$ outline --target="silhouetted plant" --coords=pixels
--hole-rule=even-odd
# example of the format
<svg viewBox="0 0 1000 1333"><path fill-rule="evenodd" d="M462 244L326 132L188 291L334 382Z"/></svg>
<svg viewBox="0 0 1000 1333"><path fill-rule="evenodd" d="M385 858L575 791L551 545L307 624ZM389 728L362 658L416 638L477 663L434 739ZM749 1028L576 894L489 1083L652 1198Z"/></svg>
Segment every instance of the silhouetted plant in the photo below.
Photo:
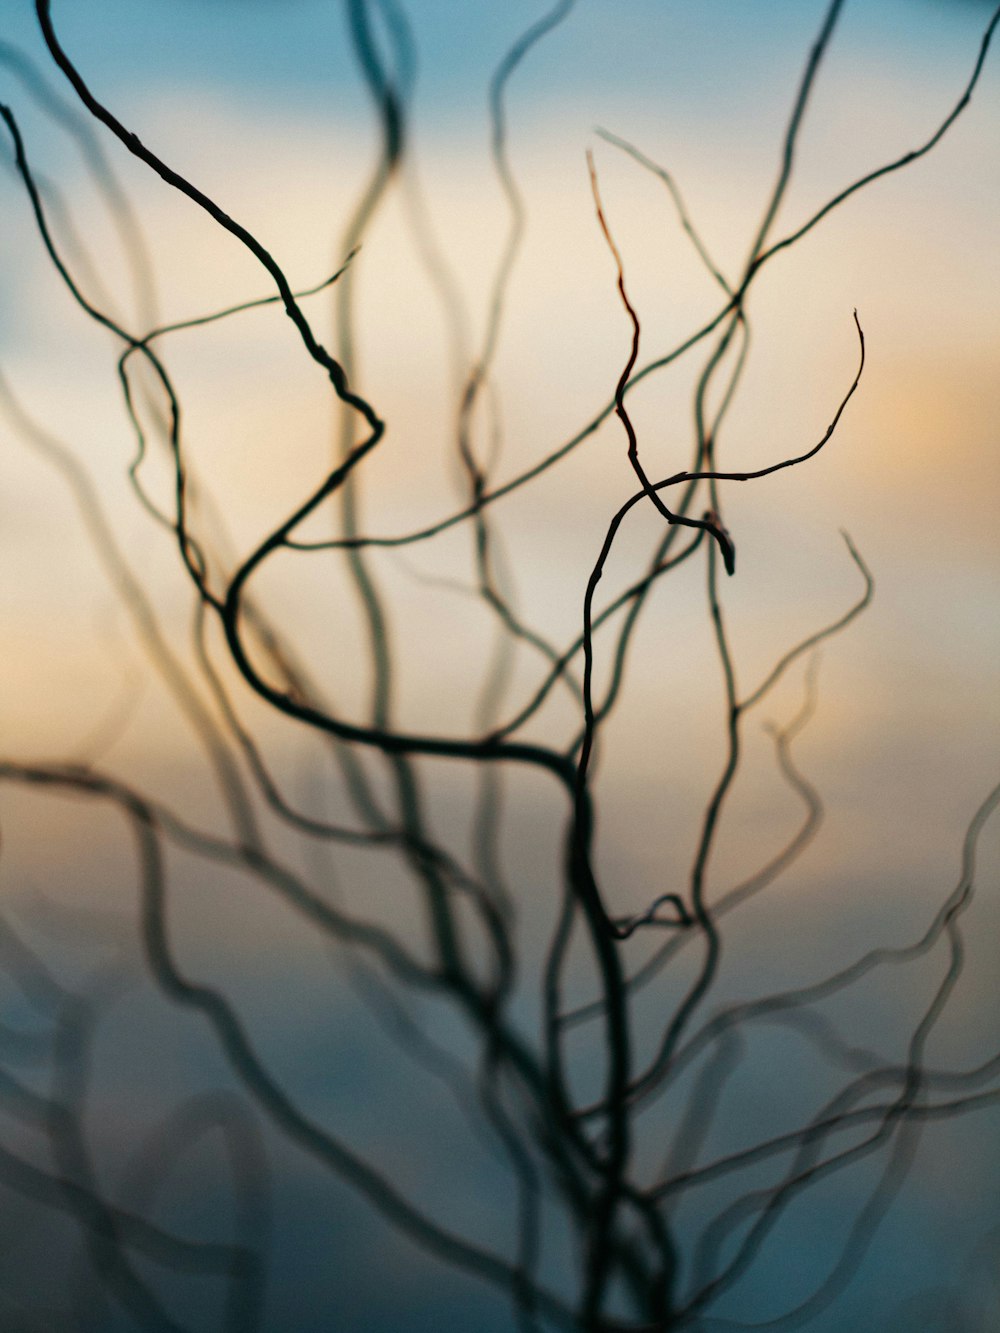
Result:
<svg viewBox="0 0 1000 1333"><path fill-rule="evenodd" d="M121 1311L139 1328L189 1328L169 1272L224 1279L219 1328L291 1327L266 1301L270 1253L284 1219L272 1196L268 1143L290 1143L364 1199L421 1253L500 1289L523 1329L654 1330L749 1327L718 1313L721 1299L755 1264L781 1218L803 1193L871 1156L878 1164L853 1194L851 1221L810 1294L765 1326L803 1327L839 1299L904 1181L923 1125L998 1102L1000 1055L967 1070L931 1066L926 1049L963 969L962 916L972 900L977 838L1000 799L994 788L968 825L958 881L921 934L905 946L878 946L815 982L706 1008L717 994L726 920L795 866L816 834L824 807L792 751L817 706L817 649L866 610L875 585L860 551L844 536L861 581L855 603L785 651L755 688L741 688L723 610L721 570L739 580L740 533L725 524L727 487L810 462L833 438L864 376L865 340L858 312L828 425L791 454L749 471L722 466L718 446L747 361L750 294L771 263L859 191L931 152L970 102L1000 13L988 24L966 88L933 133L914 149L851 183L785 235L777 230L802 123L843 5L829 3L792 105L776 179L741 271L728 278L710 254L671 174L624 138L601 130L602 139L663 183L696 256L720 292L716 313L669 352L640 365L642 327L592 157L589 162L596 217L624 313L621 365L607 368L609 402L595 418L513 478L501 481L481 424L488 417L509 291L527 216L507 149L507 86L523 60L573 13L574 0L561 0L529 27L500 62L489 88L493 161L510 220L493 278L484 330L471 350L457 285L408 174L416 50L405 12L396 4L347 0L348 31L380 130L375 166L341 238L334 276L296 292L279 259L205 189L162 159L97 96L61 39L49 0L36 0L37 18L54 68L42 71L11 45L0 45L0 65L15 91L0 109L24 201L67 295L115 342L118 380L136 447L128 478L151 525L169 532L193 596L193 654L169 642L157 607L76 450L49 434L1 377L0 404L21 440L60 474L149 663L183 715L226 813L218 828L180 816L170 801L97 757L129 722L128 700L80 757L58 763L8 756L0 762L3 783L118 810L131 835L139 893L137 920L50 921L58 947L83 947L94 962L85 979L69 985L16 927L0 920L0 963L36 1020L0 1031L0 1098L7 1113L44 1136L51 1165L0 1145L0 1182L42 1209L65 1212L80 1232L77 1288L57 1310L20 1308L21 1327L113 1327ZM273 1065L225 982L180 965L169 921L171 864L182 853L204 878L234 872L286 906L331 948L333 964L406 1058L442 1086L493 1158L517 1237L489 1246L442 1219L448 1193L411 1198L391 1165L351 1145L351 1135ZM605 725L621 700L640 617L667 573L700 561L724 696L724 763L706 800L685 884L651 884L638 911L596 869L594 763ZM225 530L226 495L210 497L190 458L179 386L167 358L174 337L269 306L280 309L339 404L334 460L319 482L304 476L296 505L248 550L235 554ZM455 457L464 497L453 511L408 532L372 534L362 519L363 480L387 430L355 352L360 254L383 201L400 192L451 332ZM607 533L578 584L581 628L569 645L558 644L520 612L507 571L504 501L562 463L614 414L635 492L608 504ZM495 621L495 646L481 680L469 680L476 730L405 729L398 723L398 662L429 645L397 645L376 552L418 549L452 529L469 533L471 581L440 588L477 598ZM208 1027L233 1085L214 1089L194 1074L115 1181L95 1163L86 1133L93 1044L107 1011L144 978ZM254 256L271 293L166 324L157 317L150 248L112 164L124 149ZM805 809L799 829L738 884L710 893L707 871L740 767L747 716L797 667L805 666L803 706L786 725L770 727L778 773ZM332 706L338 680L319 678L260 577L281 556L312 581L319 561L342 565L362 611L369 704L360 718ZM763 1021L791 1029L816 1058L818 1106L792 1127L710 1152L727 1085L749 1056L747 1031ZM16 99L32 100L76 138L107 206L133 277L132 316L90 259L70 202L36 172ZM502 849L511 793L535 769L563 800L562 865L544 951L525 939L526 887L510 880ZM877 968L904 966L941 945L948 967L893 1060L847 1037L822 1006ZM215 1131L225 1144L234 1222L229 1237L207 1241L152 1220L160 1186L192 1143ZM663 478L652 473L627 404L635 385L697 355L690 465ZM338 823L291 796L248 716L255 700L329 750L324 804L351 811ZM409 894L396 929L335 888L338 850L352 848L402 872L415 893L427 943L414 946ZM623 529L643 509L663 524L643 566L602 603L601 578ZM457 766L474 787L469 847L431 813ZM552 741L530 731L558 689L568 696L575 721ZM310 300L329 288L334 300L335 351L316 334ZM173 495L166 506L145 477L152 456L169 459ZM539 683L518 694L514 650L533 655ZM12 1070L20 1064L47 1072L47 1092ZM423 1021L418 996L449 1017ZM341 1325L331 1276L329 1328ZM656 991L655 1024L637 1005ZM601 643L608 667L599 681L594 655ZM336 1022L334 1013L308 1014L310 1026Z"/></svg>

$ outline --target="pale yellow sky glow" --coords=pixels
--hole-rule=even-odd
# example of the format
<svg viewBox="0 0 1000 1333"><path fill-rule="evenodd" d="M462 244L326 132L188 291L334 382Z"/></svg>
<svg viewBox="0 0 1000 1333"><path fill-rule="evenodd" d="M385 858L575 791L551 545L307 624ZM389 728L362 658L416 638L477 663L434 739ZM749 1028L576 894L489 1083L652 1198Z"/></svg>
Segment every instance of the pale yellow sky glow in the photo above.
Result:
<svg viewBox="0 0 1000 1333"><path fill-rule="evenodd" d="M712 579L708 541L651 589L630 642L617 698L574 789L584 711L582 652L492 767L437 743L446 737L487 758L583 628L588 580L613 515L638 489L624 426L610 409L633 337L587 175L589 151L641 336L625 406L652 483L693 466L697 384L716 343L709 335L673 365L642 373L717 315L728 299L691 244L663 182L601 134L619 135L673 175L722 284L738 284L775 177L797 82L823 13L812 4L569 0L561 23L523 57L506 88L507 162L524 220L467 440L490 494L579 437L560 463L486 507L501 615L477 589L475 524L364 553L388 636L388 700L380 698L363 596L343 551L278 548L250 578L237 628L275 701L254 694L210 605L199 646L197 593L179 552L166 396L137 353L129 377L146 447L137 475L158 523L129 482L138 447L115 370L124 343L78 308L45 251L2 123L0 282L0 997L14 995L0 1037L32 1007L3 933L8 917L95 1022L91 1121L97 1186L129 1179L124 1161L168 1103L213 1086L248 1089L278 1181L272 1285L248 1333L331 1333L324 1263L333 1236L346 1333L588 1331L574 1283L592 1261L609 1179L607 1313L640 1320L647 1208L679 1235L674 1314L620 1328L700 1331L680 1297L747 1235L738 1216L717 1253L696 1239L737 1193L690 1193L687 1172L817 1116L859 1072L883 1069L852 1107L908 1095L927 1120L995 1050L1000 819L994 811L962 853L968 825L996 783L1000 743L1000 246L1000 51L992 49L970 103L929 155L863 189L758 271L747 293L748 359L715 443L718 468L750 472L804 453L822 439L856 377L863 328L865 368L831 438L811 460L753 481L721 480L714 517L705 482L689 513L722 524L737 549L735 576ZM490 152L489 77L540 9L413 1L414 68L392 62L404 0L356 0L298 5L110 2L101 21L54 0L53 20L96 90L140 139L261 241L298 292L335 272L380 156L379 124L352 54L349 23L375 23L374 53L404 88L405 149L340 283L300 300L316 334L387 429L354 474L359 532L394 539L446 520L470 503L459 430L511 221ZM180 405L190 524L220 610L235 571L327 478L337 458L340 404L277 302L156 340ZM71 98L21 1L0 41L0 101L13 107L59 251L85 296L135 336L275 293L251 252L102 132L99 139L149 250L148 290L137 295L120 221L65 133L34 102L10 51L27 51L59 96ZM809 104L770 243L793 233L851 182L926 142L960 99L990 15L981 6L848 3ZM800 1325L815 1333L917 1329L937 1299L958 1333L987 1333L1000 1307L971 1274L996 1214L988 1188L996 1147L942 1114L939 1139L889 1139L917 1165L849 1295ZM311 1148L246 1074L210 1003L166 986L157 963L144 818L165 849L164 927L186 978L222 991L267 1074L310 1123L334 1131L453 1234L504 1254L503 1301L469 1294L416 1225L383 1224L377 1190L342 1171L328 1217ZM767 1326L825 1280L863 1206L844 1173L786 1242L707 1302L705 1329ZM693 1050L716 1011L832 975L872 949L908 947L931 928L935 948L796 1009L821 1018L757 1023ZM508 1116L531 1169L512 1174L436 1108L456 1068L476 1097L496 1078L486 1137ZM623 520L594 599L595 615L642 578L668 527L645 499ZM867 587L851 544L876 585L870 606L756 699L777 661L855 607ZM393 743L351 749L286 714L306 702ZM592 693L598 707L614 679L623 611L594 633ZM802 854L737 911L725 897L778 859L806 820ZM339 492L291 534L314 545L343 532ZM198 1207L206 1186L189 1163L162 1221ZM544 1304L512 1317L510 1295L536 1260ZM40 1309L34 1245L9 1310ZM370 1270L385 1245L406 1282L390 1297ZM649 986L633 980L665 939L679 955ZM536 1259L525 1223L536 1168L544 1201ZM582 851L586 783L595 806L591 883ZM419 1074L399 1073L396 1050L428 1040ZM396 732L433 738L412 761L396 761ZM322 926L341 912L364 925L352 946ZM152 808L115 807L104 781L141 792ZM651 1097L639 1074L666 1049L664 1083ZM713 415L734 362L734 340L707 397ZM679 918L633 925L660 895ZM714 586L731 656L720 658L710 599ZM97 999L120 963L134 990ZM606 993L599 1023L565 1013ZM568 1176L545 1154L565 1129ZM33 1128L15 1124L11 1148L30 1156ZM351 827L347 840L313 836L321 820ZM964 872L976 892L942 908ZM66 1272L92 1261L65 1243ZM271 783L300 819L278 815ZM0 1328L8 1315L0 1244ZM58 769L60 790L29 785ZM727 671L737 705L727 732Z"/></svg>
<svg viewBox="0 0 1000 1333"><path fill-rule="evenodd" d="M996 642L980 599L996 554L995 352L999 322L990 284L989 199L967 188L990 124L984 97L936 155L848 204L763 277L753 299L753 356L723 446L731 466L762 466L819 438L854 368L851 309L856 303L869 340L867 375L832 444L810 467L727 492L741 549L741 577L726 589L750 662L767 660L791 633L838 609L854 589L853 572L840 556L838 527L850 530L875 571L881 592L854 639L876 638L908 658L912 689L953 650L974 733L992 692ZM517 149L530 226L513 281L496 376L506 438L496 476L511 476L577 430L607 401L628 345L628 328L589 200L582 154L556 142L561 126L543 123ZM283 516L326 463L328 409L321 379L303 361L283 317L271 308L211 329L174 334L167 356L183 392L191 455L243 550ZM389 422L388 436L364 474L364 508L372 531L391 533L445 514L456 500L445 327L398 198L371 231L356 262L362 382ZM87 694L108 667L108 650L90 630L108 602L65 495L40 463L11 441L8 445L9 569L20 571L7 595L20 647L6 656L8 723L22 744L45 737L53 755L78 700L71 679ZM292 119L253 132L262 167L251 175L219 149L251 128L224 106L159 101L140 114L153 143L174 136L188 145L185 166L266 238L300 284L313 280L336 259L336 238L365 163L350 139ZM23 404L107 479L109 511L180 620L187 600L168 536L151 528L120 481L132 444L107 367L110 347L72 311L21 217L23 260L14 282L36 296L5 364ZM612 504L630 493L621 426L611 419L557 472L498 507L525 610L568 639L578 624L582 575ZM716 296L676 223L663 187L609 147L597 145L602 187L643 329L640 365L664 350L716 309ZM165 318L181 318L267 291L251 260L165 190L143 183L142 216L153 242ZM470 325L479 329L505 216L480 148L430 142L421 183L442 247L468 298ZM410 588L400 600L400 643L452 643L444 664L419 647L405 656L406 695L414 726L423 709L446 718L489 622L469 599ZM701 203L698 224L731 264L755 216L759 176L711 153L714 141L682 176L686 196ZM629 399L648 469L658 475L684 465L689 455L692 360L646 381ZM836 121L795 184L807 201L848 176L857 157ZM289 561L289 594L303 617L334 595L332 559L302 556ZM449 536L405 554L411 568L454 576L464 543ZM360 689L356 653L325 639L339 692ZM99 256L115 248L93 199L82 207L77 225ZM147 466L154 494L167 501L170 475L155 456ZM696 669L709 707L715 684L703 664ZM671 669L681 678L690 667L674 642ZM830 654L849 660L861 647L843 639ZM185 745L173 728L146 743ZM324 324L322 295L308 309Z"/></svg>

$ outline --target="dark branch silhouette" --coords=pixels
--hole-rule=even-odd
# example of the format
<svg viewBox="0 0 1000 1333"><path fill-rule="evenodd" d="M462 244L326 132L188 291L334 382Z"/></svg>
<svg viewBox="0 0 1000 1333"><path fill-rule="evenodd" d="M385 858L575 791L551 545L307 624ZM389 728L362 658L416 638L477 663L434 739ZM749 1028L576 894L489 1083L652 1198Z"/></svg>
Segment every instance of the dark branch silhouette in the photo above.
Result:
<svg viewBox="0 0 1000 1333"><path fill-rule="evenodd" d="M725 466L721 454L751 355L750 299L768 268L856 194L931 153L971 103L1000 14L992 15L961 96L922 144L834 191L805 221L780 234L806 121L844 6L827 3L792 101L775 175L740 268L726 275L672 172L618 133L596 133L668 192L676 225L722 306L665 353L639 366L645 309L612 222L619 207L587 152L590 193L631 337L605 375L613 397L574 434L503 483L496 479L506 431L500 369L530 212L519 174L511 91L578 21L576 0L559 0L527 23L497 61L486 92L489 161L507 213L478 335L454 260L426 205L415 160L418 38L401 0L345 0L347 47L373 113L372 157L319 283L296 291L278 252L123 122L60 30L59 5L35 0L38 29L52 68L0 41L0 73L13 77L12 103L0 102L18 201L65 299L114 350L107 368L134 444L123 474L150 539L171 542L189 642L182 645L77 443L57 437L4 370L0 409L14 436L63 486L148 667L169 695L191 770L210 794L197 818L118 757L142 702L134 680L62 756L0 754L3 793L106 830L127 849L127 911L66 904L45 886L0 918L0 972L12 1009L0 1018L0 1186L64 1237L70 1280L59 1307L12 1298L1 1316L24 1327L193 1328L264 1330L297 1318L277 1306L287 1161L306 1162L309 1180L348 1195L431 1276L452 1273L497 1295L523 1333L803 1327L840 1306L935 1125L970 1123L1000 1101L1000 1055L962 1064L933 1045L957 1006L980 839L1000 800L994 788L966 828L958 881L911 943L872 946L800 984L777 986L747 964L735 997L727 969L766 892L802 865L824 818L824 799L797 745L821 707L817 655L871 605L876 581L851 537L842 536L864 586L847 610L816 612L798 642L790 633L751 689L729 619L742 585L725 513L730 483L756 483L794 468L795 485L813 485L866 374L866 338L856 309L857 368L830 367L832 414L823 432L790 444L775 410L763 466ZM614 748L651 607L684 583L683 569L699 569L720 700L705 721L707 778L699 814L678 836L690 867L631 884L608 872L601 836L600 764ZM332 428L320 476L288 463L295 494L278 520L237 541L229 533L229 503L202 475L174 348L281 311L293 324L297 348L332 387ZM365 519L389 432L412 430L379 407L362 329L381 221L398 201L445 324L449 366L446 447L460 477L460 508L418 528L379 536ZM301 1047L267 1024L237 965L239 938L189 944L182 922L221 886L312 941L351 1025L352 1057L385 1070L394 1141L380 1152L338 1101L336 1068L300 1068L305 1032L321 1046L341 1021L337 1007L295 1014ZM567 636L524 609L513 565L520 537L505 500L559 466L556 502L569 514L576 499L565 460L614 415L632 481L606 496L592 562L573 583L576 630ZM124 154L256 261L271 288L165 322L149 237L117 171ZM426 593L458 594L490 627L443 729L413 712L402 669L413 659L443 660L449 645L410 640L379 552L426 544L457 529L468 565L432 574L398 565ZM110 1170L96 1094L123 1009L155 1003L210 1053L169 1095L134 1069L137 1109ZM715 865L746 770L747 716L801 670L805 695L788 722L767 724L775 780L802 813L719 891ZM732 1294L778 1247L789 1210L831 1181L851 1194L812 1286L770 1319L732 1319ZM74 141L126 264L130 291L124 300L62 181L38 170L28 102ZM631 390L691 359L688 465L654 481ZM788 1093L788 1121L767 1126L732 1107L764 1032L788 1042L813 1071L810 1100ZM884 968L896 976L923 961L938 968L927 996L907 1000L905 1031L886 1054L875 1032L845 1027L835 1005ZM454 1181L415 1184L456 1124L489 1166L490 1238L450 1211ZM318 669L293 603L311 589L342 650L345 588L357 616L360 701L347 708L337 671ZM515 864L523 805L559 838L559 861L525 884ZM261 940L262 957L276 968L276 1010L293 1007L298 960ZM670 649L691 673L704 671L688 632L671 632ZM179 1183L210 1148L211 1174L185 1202ZM632 850L655 846L663 831L635 813ZM329 349L310 315L326 292L334 320ZM173 495L157 501L148 474L166 463ZM443 1110L420 1143L423 1096ZM661 744L664 770L691 764L672 744ZM317 592L321 567L343 580ZM83 848L73 874L94 875ZM791 559L773 534L774 564Z"/></svg>

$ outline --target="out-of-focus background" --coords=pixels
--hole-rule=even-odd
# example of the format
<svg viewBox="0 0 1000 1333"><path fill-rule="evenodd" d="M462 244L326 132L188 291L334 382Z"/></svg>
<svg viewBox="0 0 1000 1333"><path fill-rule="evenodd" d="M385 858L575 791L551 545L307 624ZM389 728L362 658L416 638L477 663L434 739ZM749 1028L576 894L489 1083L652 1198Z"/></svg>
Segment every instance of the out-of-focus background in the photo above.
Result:
<svg viewBox="0 0 1000 1333"><path fill-rule="evenodd" d="M1000 79L993 51L969 107L928 157L862 191L761 272L748 301L751 355L718 444L721 466L749 470L802 451L821 438L856 369L855 307L868 343L865 375L830 444L808 465L721 491L739 568L722 589L740 688L747 694L787 648L848 610L863 588L840 533L848 532L877 581L872 606L822 652L816 714L796 743L796 762L826 805L820 834L791 871L730 921L716 1004L766 994L834 972L871 947L917 941L959 879L964 831L996 779L998 744L997 488ZM779 165L782 136L822 10L816 3L578 3L512 74L505 93L508 162L524 204L524 237L508 285L491 378L471 431L501 483L571 439L610 402L631 338L589 189L588 148L642 328L640 366L666 353L717 312L721 296L680 227L664 184L596 132L620 135L673 174L714 263L736 281ZM136 448L114 369L121 345L74 306L42 246L6 137L2 151L0 596L2 757L25 763L93 762L204 828L221 828L226 814L195 736L156 675L41 432L78 459L177 656L193 668L192 595L171 536L139 505L126 476ZM52 14L63 44L98 96L132 131L264 242L298 290L318 283L344 260L351 221L380 155L377 117L351 45L345 9L315 0L111 0L89 7L61 1ZM416 0L406 8L416 54L407 157L351 261L355 381L389 425L357 491L362 532L405 533L453 512L467 493L454 448L458 392L483 342L510 213L490 157L489 81L505 51L543 12L527 0L492 6ZM365 1007L346 960L248 877L179 852L171 853L171 927L185 971L223 985L283 1087L452 1228L511 1251L517 1227L513 1189L429 1076L399 1053ZM135 937L136 867L125 824L110 808L5 784L1 810L3 915L61 985L86 989L113 957L134 963L135 984L100 1003L81 1117L104 1189L123 1190L130 1154L175 1101L233 1079L203 1023L174 1009L146 979ZM724 758L724 702L698 556L659 585L639 624L621 700L602 731L596 774L598 872L612 912L631 913L686 879L703 810ZM271 293L266 274L241 246L97 130L148 245L154 289L136 291L121 235L74 136L34 96L22 54L64 100L74 96L44 49L30 3L0 0L0 100L13 107L64 253L84 291L136 333ZM232 568L318 484L337 445L331 393L274 306L165 338L160 345L181 399L199 516L224 525ZM775 237L790 232L851 181L928 140L968 82L991 7L969 1L859 0L846 6L807 112ZM266 1328L381 1330L515 1327L504 1299L427 1257L278 1135L267 1133L273 1188ZM909 1177L849 1287L809 1327L997 1329L997 1110L987 1108L924 1128ZM412 732L473 735L496 644L496 618L475 598L471 532L466 527L370 558L391 624L396 725ZM491 509L518 615L561 648L579 634L584 586L611 514L633 491L621 425L611 416L558 465ZM71 1217L7 1179L0 1235L0 1321L9 1327L131 1328ZM366 718L372 679L362 615L341 556L287 552L267 568L254 592L341 716ZM500 850L519 913L518 1022L536 1036L539 962L557 909L564 802L543 778L508 774ZM711 1314L756 1325L801 1302L843 1252L866 1166L805 1193L745 1276ZM788 723L803 700L802 662L747 720L745 758L710 869L710 898L754 872L792 836L801 816L761 722ZM925 1052L933 1068L971 1070L996 1051L997 822L982 831L961 978ZM807 1120L830 1093L791 1034L759 1028L719 1118L717 1151ZM949 964L944 942L907 968L877 969L830 1010L848 1041L896 1061ZM293 799L319 817L351 819L340 775L317 740L248 697L211 628L208 642L242 717ZM392 858L356 851L309 852L275 823L274 842L326 891L419 946L423 929L412 886ZM690 464L693 390L706 349L638 384L627 398L647 472L659 478ZM225 1168L211 1135L173 1162L157 1206L205 1234L226 1233ZM467 768L420 763L441 842L465 849L473 795ZM601 584L609 596L642 574L659 521L636 509ZM217 1280L159 1276L184 1327L223 1327ZM579 727L579 704L558 688L524 735L565 746ZM413 999L420 1022L460 1060L471 1060L470 1033L441 1005ZM0 1144L42 1162L52 1145L5 1099ZM520 646L500 713L511 717L545 674L544 659ZM2 986L11 1030L39 1024L8 949ZM691 977L684 964L642 993L648 1032ZM141 474L152 500L169 510L172 482L163 449L151 448ZM555 1223L542 1259L551 1286L572 1289L571 1260ZM336 347L336 286L306 302L317 331ZM673 1112L667 1096L643 1117L651 1163ZM326 509L300 535L320 541L335 529ZM572 968L572 997L590 996L583 955ZM17 1074L43 1095L43 1060ZM597 680L611 669L598 641ZM441 302L441 264L455 305Z"/></svg>

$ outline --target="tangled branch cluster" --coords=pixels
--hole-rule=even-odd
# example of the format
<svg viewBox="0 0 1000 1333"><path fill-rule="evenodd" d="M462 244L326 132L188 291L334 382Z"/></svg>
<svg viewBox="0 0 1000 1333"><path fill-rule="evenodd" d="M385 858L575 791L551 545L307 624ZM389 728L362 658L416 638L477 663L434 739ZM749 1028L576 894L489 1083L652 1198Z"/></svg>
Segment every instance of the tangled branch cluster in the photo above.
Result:
<svg viewBox="0 0 1000 1333"><path fill-rule="evenodd" d="M803 121L843 6L832 0L808 57L785 132L780 169L740 273L728 279L711 256L671 175L623 138L602 137L665 185L684 233L720 293L716 314L668 352L640 365L642 325L591 158L594 207L632 334L613 395L600 413L517 476L500 481L475 427L491 391L509 284L526 224L507 150L506 100L511 76L574 10L574 0L560 0L518 39L497 68L490 87L493 161L510 213L481 344L462 369L453 443L467 497L457 509L414 531L377 535L359 527L358 493L387 425L361 388L354 349L355 258L383 201L400 185L409 147L414 49L401 7L348 0L351 41L381 127L378 160L343 241L344 263L325 281L298 292L265 244L105 107L61 42L50 0L36 0L37 19L54 67L43 72L9 44L0 44L0 65L9 82L77 137L136 276L144 315L151 309L146 241L111 164L114 141L254 256L272 294L170 324L118 316L59 242L70 209L36 173L15 100L0 107L25 205L68 296L116 342L118 383L136 446L128 478L151 523L170 534L194 598L195 671L168 640L139 570L131 566L95 485L72 449L47 433L0 379L0 403L19 436L61 475L151 665L185 717L227 811L225 828L195 827L158 798L87 759L57 764L4 756L2 782L117 810L132 834L138 891L137 931L148 976L171 1003L203 1019L228 1064L233 1086L185 1097L157 1127L113 1190L95 1166L84 1127L92 1047L103 1014L134 981L121 961L104 962L79 987L63 984L12 924L0 918L0 963L42 1026L3 1033L0 1102L17 1120L39 1127L51 1149L51 1170L0 1146L0 1180L8 1190L72 1218L83 1241L91 1314L107 1298L140 1328L182 1329L162 1282L165 1271L219 1275L227 1292L221 1328L246 1331L264 1325L273 1215L265 1127L355 1191L421 1251L504 1292L522 1329L651 1330L743 1327L715 1314L723 1297L751 1268L787 1210L806 1191L869 1157L877 1161L842 1247L811 1293L767 1327L803 1327L841 1295L902 1183L923 1125L997 1103L1000 1053L971 1070L933 1068L925 1053L963 969L962 917L972 901L977 838L1000 800L994 788L968 825L958 881L912 944L871 950L816 982L708 1011L725 945L724 923L792 868L822 821L821 798L796 765L792 748L817 707L816 649L853 623L873 598L873 577L849 536L844 542L863 585L854 605L786 651L757 685L741 691L723 609L721 569L738 580L739 535L725 525L727 488L808 463L831 441L862 380L866 340L856 311L857 361L827 427L806 447L752 471L723 468L719 443L748 358L750 295L772 263L856 194L932 151L971 100L1000 14L993 15L962 96L926 142L841 189L790 233L777 231ZM286 905L324 939L404 1051L438 1077L497 1159L517 1214L514 1249L480 1245L409 1194L286 1086L225 987L189 974L177 960L169 926L170 856L179 848L210 874L232 868ZM705 804L686 883L656 886L643 910L626 912L596 869L594 765L602 729L620 701L639 620L667 574L699 559L725 696L725 761ZM339 404L338 455L327 472L253 548L234 559L189 458L181 396L165 352L175 335L270 306L280 309ZM475 593L497 623L498 646L480 696L478 732L404 731L394 721L394 657L372 552L418 547L455 528L469 532ZM623 428L622 471L635 491L612 512L588 577L580 581L580 633L563 645L524 620L505 586L501 517L505 500L566 460L613 415ZM262 572L281 556L312 574L319 561L343 562L363 606L372 707L361 719L340 713L259 590ZM709 893L708 869L741 762L747 719L796 665L807 664L802 709L772 735L777 770L804 807L801 826L760 868L722 893ZM714 1158L704 1155L725 1086L746 1054L748 1029L762 1021L791 1027L841 1079L834 1095L798 1126ZM534 987L542 1018L532 1037L514 1012L523 969L517 932L522 895L506 878L499 853L505 787L531 769L557 785L565 806L559 905ZM894 1062L844 1040L821 1006L878 968L901 967L939 949L948 965ZM430 944L427 958L400 933L347 908L289 851L290 845L358 848L399 865L418 894ZM220 1130L231 1165L234 1238L205 1242L151 1221L158 1184L194 1139ZM334 824L305 811L287 794L242 713L251 695L327 745L354 820ZM627 403L636 384L698 356L690 466L660 479L648 471ZM477 790L473 855L462 854L434 833L426 791L441 762L460 763ZM621 532L643 508L663 524L647 563L624 590L602 602L602 575ZM471 1065L439 1045L408 1012L414 995L437 997L476 1039ZM557 688L572 700L577 723L558 746L532 739L530 726ZM513 706L505 705L515 645L539 662L539 683ZM311 298L329 290L337 302L338 352L324 346L309 315ZM547 1227L570 1238L576 1269L555 1279L544 1261ZM172 503L158 503L143 478L152 451L171 460ZM581 1098L572 1066L581 1039L601 1080L597 1097ZM636 997L663 988L655 1040L636 1026ZM678 1205L711 1188L712 1206L696 1229L677 1221ZM589 1001L567 1002L570 958L586 956ZM641 1126L653 1125L666 1150L652 1169L637 1149ZM44 1095L16 1072L19 1062L42 1064L51 1075ZM313 517L333 515L337 533L326 540L302 535ZM599 640L612 667L602 689L594 672ZM361 759L379 757L377 782ZM436 273L447 309L448 274ZM57 73L76 101L56 91Z"/></svg>

